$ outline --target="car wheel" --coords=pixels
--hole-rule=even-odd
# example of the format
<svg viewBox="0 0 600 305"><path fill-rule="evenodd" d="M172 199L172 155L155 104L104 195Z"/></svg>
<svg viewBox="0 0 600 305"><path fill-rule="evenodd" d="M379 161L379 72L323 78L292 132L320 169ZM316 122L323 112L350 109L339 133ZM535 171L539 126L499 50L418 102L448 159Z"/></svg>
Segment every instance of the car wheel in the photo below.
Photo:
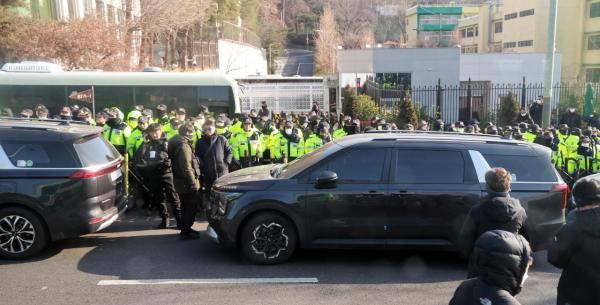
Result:
<svg viewBox="0 0 600 305"><path fill-rule="evenodd" d="M35 256L47 246L47 233L40 219L36 215L29 211L21 208L11 207L0 210L0 257L10 259L27 259Z"/></svg>
<svg viewBox="0 0 600 305"><path fill-rule="evenodd" d="M280 215L269 213L264 213L254 217L245 224L242 230L241 239L241 249L245 257L254 263L259 264L276 264L284 262L291 257L296 248L297 242L297 234L295 226L286 218Z"/></svg>

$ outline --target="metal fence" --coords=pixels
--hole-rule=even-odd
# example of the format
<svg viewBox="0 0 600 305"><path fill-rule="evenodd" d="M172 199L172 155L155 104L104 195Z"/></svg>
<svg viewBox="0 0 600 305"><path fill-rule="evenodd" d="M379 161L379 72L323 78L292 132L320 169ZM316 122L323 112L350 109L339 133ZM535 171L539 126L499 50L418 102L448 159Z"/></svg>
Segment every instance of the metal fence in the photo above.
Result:
<svg viewBox="0 0 600 305"><path fill-rule="evenodd" d="M496 122L500 102L502 98L512 93L521 106L529 107L535 99L544 94L544 87L542 83L528 83L524 82L517 84L495 84L484 81L464 81L457 85L444 85L439 80L437 85L429 86L414 86L403 88L385 88L376 82L368 80L364 86L364 93L372 97L379 106L382 113L388 113L392 111L395 105L403 100L407 92L411 92L413 103L427 116L431 118L439 117L448 122L453 122L458 120L465 121L472 119ZM558 121L561 105L571 104L573 99L579 100L579 105L582 105L587 85L582 83L557 83L553 86L552 109L552 122ZM595 83L591 86L596 93L600 91L600 83Z"/></svg>
<svg viewBox="0 0 600 305"><path fill-rule="evenodd" d="M242 111L247 114L251 109L259 110L261 106L261 101L266 101L269 108L275 112L294 112L298 113L302 112L306 113L310 112L314 102L317 102L323 111L329 110L329 103L324 97L326 90L325 86L323 82L308 82L300 83L280 82L258 83L243 83L239 82L239 93Z"/></svg>

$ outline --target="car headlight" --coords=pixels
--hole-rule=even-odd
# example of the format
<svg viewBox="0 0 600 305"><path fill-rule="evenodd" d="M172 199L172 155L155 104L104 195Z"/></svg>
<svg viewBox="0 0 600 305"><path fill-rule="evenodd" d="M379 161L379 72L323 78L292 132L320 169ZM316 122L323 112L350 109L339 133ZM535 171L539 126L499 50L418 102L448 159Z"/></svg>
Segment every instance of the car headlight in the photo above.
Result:
<svg viewBox="0 0 600 305"><path fill-rule="evenodd" d="M218 211L217 211L219 215L225 215L230 204L239 198L244 194L240 192L220 192L220 197L218 201Z"/></svg>

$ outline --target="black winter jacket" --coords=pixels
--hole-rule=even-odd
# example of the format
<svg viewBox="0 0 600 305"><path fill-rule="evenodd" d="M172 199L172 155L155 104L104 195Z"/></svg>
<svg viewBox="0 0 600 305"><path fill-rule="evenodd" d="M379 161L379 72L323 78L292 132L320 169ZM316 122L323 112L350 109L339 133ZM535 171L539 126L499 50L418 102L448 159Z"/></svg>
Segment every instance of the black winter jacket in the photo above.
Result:
<svg viewBox="0 0 600 305"><path fill-rule="evenodd" d="M210 185L218 178L228 173L228 167L232 160L232 153L228 141L223 136L217 135L210 137L203 135L201 139L196 142L196 155L200 161L202 176L202 182Z"/></svg>
<svg viewBox="0 0 600 305"><path fill-rule="evenodd" d="M562 227L555 237L554 242L549 245L548 252L548 261L553 265L563 270L558 287L557 304L585 305L592 304L600 304L600 207L588 210L578 211L573 222L568 223Z"/></svg>
<svg viewBox="0 0 600 305"><path fill-rule="evenodd" d="M473 278L462 282L455 292L455 293L449 304L450 305L488 305L486 304L495 305L520 305L520 303L508 292L497 287L489 285L477 278Z"/></svg>
<svg viewBox="0 0 600 305"><path fill-rule="evenodd" d="M477 264L475 266L478 277L464 281L457 289L449 305L514 305L521 304L513 297L521 291L524 274L532 252L524 237L505 231L495 230L485 234L482 238L478 239L473 252ZM502 243L497 242L502 239Z"/></svg>
<svg viewBox="0 0 600 305"><path fill-rule="evenodd" d="M150 181L157 176L169 175L172 173L171 166L171 161L168 154L167 143L166 139L160 139L156 141L152 140L142 143L140 147L136 151L134 155L134 161L136 170L142 175L142 179Z"/></svg>
<svg viewBox="0 0 600 305"><path fill-rule="evenodd" d="M466 258L471 254L475 241L485 232L498 229L514 233L518 233L523 226L527 217L525 212L518 199L510 197L509 193L490 193L480 202L472 207L462 227L458 242L459 249L462 255Z"/></svg>

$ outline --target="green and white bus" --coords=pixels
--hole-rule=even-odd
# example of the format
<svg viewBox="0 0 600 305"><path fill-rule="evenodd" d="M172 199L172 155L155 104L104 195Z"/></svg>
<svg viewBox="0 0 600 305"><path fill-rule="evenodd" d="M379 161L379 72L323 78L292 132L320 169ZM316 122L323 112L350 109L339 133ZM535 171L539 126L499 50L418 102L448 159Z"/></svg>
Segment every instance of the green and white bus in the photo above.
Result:
<svg viewBox="0 0 600 305"><path fill-rule="evenodd" d="M216 114L225 113L232 115L241 111L237 84L235 80L222 73L213 71L207 72L180 73L174 72L60 72L49 71L33 72L13 72L14 70L0 71L0 108L10 107L16 114L24 108L32 108L36 105L43 104L49 109L51 115L58 114L60 106L76 104L92 109L92 104L68 99L72 92L80 92L93 88L96 112L108 107L117 106L125 112L131 110L134 105L142 105L146 108L155 109L158 104L165 104L169 110L184 106L190 115L196 115L199 111L201 105L208 107L209 111Z"/></svg>

